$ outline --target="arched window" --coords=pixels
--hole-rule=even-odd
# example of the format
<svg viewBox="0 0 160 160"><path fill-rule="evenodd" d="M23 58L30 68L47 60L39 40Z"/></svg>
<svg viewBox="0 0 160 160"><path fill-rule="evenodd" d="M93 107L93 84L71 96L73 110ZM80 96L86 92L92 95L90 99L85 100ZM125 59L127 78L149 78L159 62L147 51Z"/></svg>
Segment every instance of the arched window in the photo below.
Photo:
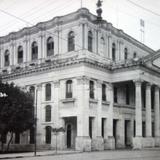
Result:
<svg viewBox="0 0 160 160"><path fill-rule="evenodd" d="M106 101L106 85L104 84L102 84L102 100L105 101Z"/></svg>
<svg viewBox="0 0 160 160"><path fill-rule="evenodd" d="M89 85L90 89L90 98L94 99L94 82L92 81L91 80Z"/></svg>
<svg viewBox="0 0 160 160"><path fill-rule="evenodd" d="M103 37L101 37L100 44L100 54L104 56L105 52L105 41Z"/></svg>
<svg viewBox="0 0 160 160"><path fill-rule="evenodd" d="M33 86L31 86L29 90L30 93L33 99L35 99L35 87Z"/></svg>
<svg viewBox="0 0 160 160"><path fill-rule="evenodd" d="M51 84L47 83L49 84L46 84L45 89L45 97L46 101L52 100L51 99Z"/></svg>
<svg viewBox="0 0 160 160"><path fill-rule="evenodd" d="M68 52L76 50L75 49L75 36L73 31L71 31L70 33L69 31L68 38Z"/></svg>
<svg viewBox="0 0 160 160"><path fill-rule="evenodd" d="M66 85L66 98L72 98L72 80L67 80Z"/></svg>
<svg viewBox="0 0 160 160"><path fill-rule="evenodd" d="M93 35L91 31L89 31L88 34L88 51L92 52L93 50L93 43L92 45L93 41Z"/></svg>
<svg viewBox="0 0 160 160"><path fill-rule="evenodd" d="M47 40L47 56L55 55L54 54L54 42L52 37L49 37Z"/></svg>
<svg viewBox="0 0 160 160"><path fill-rule="evenodd" d="M4 66L9 66L10 64L10 55L9 50L6 50L4 56Z"/></svg>
<svg viewBox="0 0 160 160"><path fill-rule="evenodd" d="M51 144L51 130L52 130L51 126L46 126L46 134L45 138L46 144Z"/></svg>
<svg viewBox="0 0 160 160"><path fill-rule="evenodd" d="M137 53L135 52L134 51L133 58L136 58L137 57Z"/></svg>
<svg viewBox="0 0 160 160"><path fill-rule="evenodd" d="M116 46L114 42L112 45L112 60L115 61L116 59Z"/></svg>
<svg viewBox="0 0 160 160"><path fill-rule="evenodd" d="M126 47L124 50L124 59L127 60L128 58L128 49Z"/></svg>
<svg viewBox="0 0 160 160"><path fill-rule="evenodd" d="M20 46L18 48L18 62L19 64L23 62L23 48L24 47Z"/></svg>
<svg viewBox="0 0 160 160"><path fill-rule="evenodd" d="M45 109L45 120L46 122L50 122L51 120L51 106L49 105L47 105Z"/></svg>
<svg viewBox="0 0 160 160"><path fill-rule="evenodd" d="M37 42L34 41L32 44L32 60L34 60L38 59L38 47Z"/></svg>

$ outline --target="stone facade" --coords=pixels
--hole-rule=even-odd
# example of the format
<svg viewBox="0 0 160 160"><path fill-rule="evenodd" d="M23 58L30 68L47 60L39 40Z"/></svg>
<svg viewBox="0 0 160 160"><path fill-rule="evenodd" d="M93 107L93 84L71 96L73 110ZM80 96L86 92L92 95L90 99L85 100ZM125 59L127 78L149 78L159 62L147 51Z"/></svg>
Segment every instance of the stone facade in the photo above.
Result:
<svg viewBox="0 0 160 160"><path fill-rule="evenodd" d="M160 53L153 50L142 44L126 34L121 30L114 28L111 24L106 21L99 24L95 23L96 16L92 14L86 9L82 8L76 12L60 17L56 17L50 21L38 24L30 28L25 28L19 31L0 38L0 70L3 82L13 82L31 92L31 86L35 99L35 106L37 114L37 146L43 149L56 147L60 149L71 148L82 151L100 150L130 147L137 149L148 147L160 147L160 115L159 106L160 66L159 61ZM32 137L31 131L27 131L20 136L19 146L25 146L29 147ZM62 127L66 130L57 134L51 130ZM19 46L22 46L22 52L19 51Z"/></svg>

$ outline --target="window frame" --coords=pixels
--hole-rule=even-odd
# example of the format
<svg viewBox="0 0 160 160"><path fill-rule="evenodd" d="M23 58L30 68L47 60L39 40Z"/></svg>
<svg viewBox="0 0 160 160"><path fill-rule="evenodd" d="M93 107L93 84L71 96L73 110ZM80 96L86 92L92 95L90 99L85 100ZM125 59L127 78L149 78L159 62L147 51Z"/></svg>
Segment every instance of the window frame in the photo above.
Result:
<svg viewBox="0 0 160 160"><path fill-rule="evenodd" d="M54 55L54 41L52 37L48 37L47 42L47 57Z"/></svg>
<svg viewBox="0 0 160 160"><path fill-rule="evenodd" d="M89 83L89 95L90 99L94 99L95 97L94 89L95 91L94 87L95 87L94 81L90 80Z"/></svg>
<svg viewBox="0 0 160 160"><path fill-rule="evenodd" d="M38 44L35 40L33 43L32 41L31 50L31 60L33 61L38 59Z"/></svg>
<svg viewBox="0 0 160 160"><path fill-rule="evenodd" d="M52 113L50 112L52 112L52 108L51 105L46 105L45 108L45 122L51 122L52 117Z"/></svg>
<svg viewBox="0 0 160 160"><path fill-rule="evenodd" d="M67 80L66 83L66 98L72 98L73 94L73 84L72 80Z"/></svg>
<svg viewBox="0 0 160 160"><path fill-rule="evenodd" d="M93 52L93 35L92 31L88 31L88 51Z"/></svg>
<svg viewBox="0 0 160 160"><path fill-rule="evenodd" d="M21 46L18 47L17 56L17 63L19 64L23 63L23 47ZM22 54L21 55L21 56L18 55Z"/></svg>
<svg viewBox="0 0 160 160"><path fill-rule="evenodd" d="M52 88L50 83L47 83L45 86L45 101L51 101L52 92L51 88Z"/></svg>
<svg viewBox="0 0 160 160"><path fill-rule="evenodd" d="M74 51L75 49L75 33L72 31L71 30L68 34L68 52Z"/></svg>

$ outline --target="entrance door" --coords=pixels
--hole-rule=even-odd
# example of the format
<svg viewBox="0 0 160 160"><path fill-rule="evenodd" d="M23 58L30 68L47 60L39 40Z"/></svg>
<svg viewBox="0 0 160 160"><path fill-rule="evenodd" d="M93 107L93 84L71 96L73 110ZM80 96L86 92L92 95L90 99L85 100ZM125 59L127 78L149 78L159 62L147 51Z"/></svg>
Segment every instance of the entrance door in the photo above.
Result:
<svg viewBox="0 0 160 160"><path fill-rule="evenodd" d="M113 121L113 136L115 140L115 147L116 149L117 139L117 120L115 118Z"/></svg>
<svg viewBox="0 0 160 160"><path fill-rule="evenodd" d="M71 124L67 125L67 148L71 148L71 125L69 125Z"/></svg>
<svg viewBox="0 0 160 160"><path fill-rule="evenodd" d="M126 147L130 147L131 145L131 121L129 120L125 120L125 145Z"/></svg>

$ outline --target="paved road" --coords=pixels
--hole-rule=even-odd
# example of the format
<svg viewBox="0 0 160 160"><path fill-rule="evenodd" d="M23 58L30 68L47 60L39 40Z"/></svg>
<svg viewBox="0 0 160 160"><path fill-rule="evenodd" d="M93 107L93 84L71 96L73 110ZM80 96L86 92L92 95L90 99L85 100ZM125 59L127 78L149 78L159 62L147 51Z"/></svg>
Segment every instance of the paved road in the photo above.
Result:
<svg viewBox="0 0 160 160"><path fill-rule="evenodd" d="M14 160L49 160L160 160L160 149L155 149L157 150L150 150L136 151L128 150L110 151L96 152L78 153L73 154L59 155L55 155L43 156L33 157L17 158L11 159Z"/></svg>

